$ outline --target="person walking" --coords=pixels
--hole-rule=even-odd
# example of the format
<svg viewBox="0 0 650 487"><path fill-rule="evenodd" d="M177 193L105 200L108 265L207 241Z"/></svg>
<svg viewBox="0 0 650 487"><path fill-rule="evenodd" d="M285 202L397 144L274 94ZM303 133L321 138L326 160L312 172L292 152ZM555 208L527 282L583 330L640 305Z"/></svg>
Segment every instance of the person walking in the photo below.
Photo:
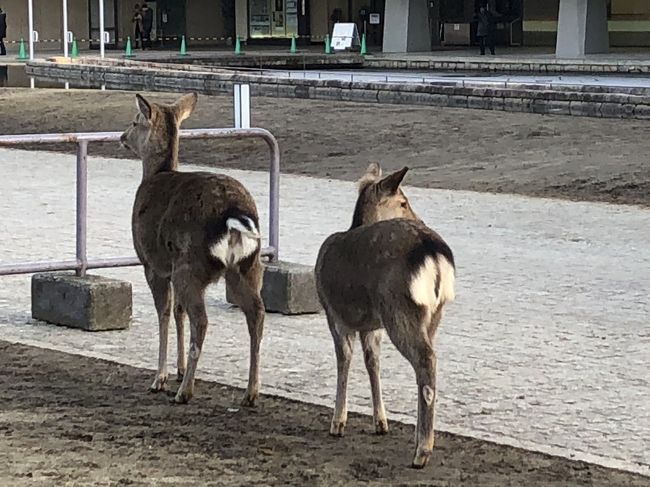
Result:
<svg viewBox="0 0 650 487"><path fill-rule="evenodd" d="M0 7L0 55L5 56L6 54L6 48L4 43L4 39L6 36L7 30L6 17L6 13Z"/></svg>
<svg viewBox="0 0 650 487"><path fill-rule="evenodd" d="M153 10L148 7L147 3L144 3L142 7L142 25L143 47L149 49L152 47L151 38L151 34L153 26Z"/></svg>
<svg viewBox="0 0 650 487"><path fill-rule="evenodd" d="M141 9L139 4L135 4L133 12L132 22L134 26L134 48L143 47L142 36L142 14Z"/></svg>
<svg viewBox="0 0 650 487"><path fill-rule="evenodd" d="M493 25L493 18L491 13L486 6L481 6L478 15L478 23L476 35L479 41L481 55L485 55L486 44L489 48L492 55L495 55L495 46L493 32L492 33Z"/></svg>

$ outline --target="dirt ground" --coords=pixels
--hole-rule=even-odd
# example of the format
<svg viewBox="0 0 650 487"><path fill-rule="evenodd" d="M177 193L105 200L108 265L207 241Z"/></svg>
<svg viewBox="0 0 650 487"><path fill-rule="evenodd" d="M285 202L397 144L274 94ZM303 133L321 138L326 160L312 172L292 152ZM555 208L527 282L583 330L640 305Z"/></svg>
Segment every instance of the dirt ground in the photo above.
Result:
<svg viewBox="0 0 650 487"><path fill-rule="evenodd" d="M147 393L152 372L103 361L0 341L0 457L4 466L0 470L0 485L175 485L284 485L319 486L347 485L514 486L648 486L648 478L463 437L439 433L430 466L419 472L408 467L413 447L414 427L392 422L389 436L374 436L371 417L351 414L346 438L329 438L328 431L331 410L265 395L256 409L242 409L237 405L243 391L213 383L198 382L196 396L188 406L171 406L164 395Z"/></svg>
<svg viewBox="0 0 650 487"><path fill-rule="evenodd" d="M391 169L407 165L414 169L407 180L408 184L428 187L514 193L579 200L650 205L650 166L648 162L650 125L644 121L548 116L475 110L362 104L283 99L253 98L253 125L269 129L277 136L283 153L283 172L355 180L370 161L377 161ZM135 109L133 93L90 91L0 89L0 134L40 132L123 130L131 120ZM184 141L181 146L181 162L247 169L266 169L267 163L266 148L262 142ZM201 97L196 112L185 124L185 128L232 126L231 97ZM120 157L133 157L115 144L105 146L91 145L91 153ZM176 94L154 94L152 99L172 101Z"/></svg>

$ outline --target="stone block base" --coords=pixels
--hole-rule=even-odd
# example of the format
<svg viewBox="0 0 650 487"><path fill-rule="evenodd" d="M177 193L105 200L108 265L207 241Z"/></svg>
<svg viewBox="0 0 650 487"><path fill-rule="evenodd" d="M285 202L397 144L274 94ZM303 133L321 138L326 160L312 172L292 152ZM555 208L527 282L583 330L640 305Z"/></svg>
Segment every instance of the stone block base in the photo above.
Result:
<svg viewBox="0 0 650 487"><path fill-rule="evenodd" d="M79 277L71 273L42 273L33 275L31 283L32 317L39 320L89 331L99 331L129 329L132 317L132 291L130 283L93 275Z"/></svg>
<svg viewBox="0 0 650 487"><path fill-rule="evenodd" d="M261 295L267 312L281 313L286 315L309 314L320 312L322 308L318 299L316 289L314 271L313 267L281 261L277 263L264 263L265 268ZM235 304L231 294L226 285L226 299L230 304Z"/></svg>

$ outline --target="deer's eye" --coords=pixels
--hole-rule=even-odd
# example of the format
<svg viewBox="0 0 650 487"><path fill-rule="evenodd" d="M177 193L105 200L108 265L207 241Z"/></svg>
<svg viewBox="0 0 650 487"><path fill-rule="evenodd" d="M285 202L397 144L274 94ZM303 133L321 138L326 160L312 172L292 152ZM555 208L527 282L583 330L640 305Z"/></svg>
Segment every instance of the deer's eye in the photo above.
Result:
<svg viewBox="0 0 650 487"><path fill-rule="evenodd" d="M407 208L408 204L406 201L402 201L404 202L401 202L401 207L405 209Z"/></svg>

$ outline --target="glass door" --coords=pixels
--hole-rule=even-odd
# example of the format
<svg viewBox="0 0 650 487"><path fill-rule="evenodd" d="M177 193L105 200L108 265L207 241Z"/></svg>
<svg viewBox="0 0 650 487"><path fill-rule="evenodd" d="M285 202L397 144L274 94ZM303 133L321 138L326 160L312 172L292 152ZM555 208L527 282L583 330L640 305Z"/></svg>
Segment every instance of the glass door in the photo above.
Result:
<svg viewBox="0 0 650 487"><path fill-rule="evenodd" d="M286 0L285 12L285 16L286 28L285 35L288 37L298 36L298 0Z"/></svg>
<svg viewBox="0 0 650 487"><path fill-rule="evenodd" d="M250 0L249 4L250 8L249 13L249 22L250 38L263 38L271 36L271 27L270 29L271 19L269 9L269 0Z"/></svg>
<svg viewBox="0 0 650 487"><path fill-rule="evenodd" d="M273 7L272 14L272 37L286 37L285 10L285 0L271 0L272 6Z"/></svg>
<svg viewBox="0 0 650 487"><path fill-rule="evenodd" d="M249 29L251 38L287 38L298 34L298 0L250 0L249 5Z"/></svg>

